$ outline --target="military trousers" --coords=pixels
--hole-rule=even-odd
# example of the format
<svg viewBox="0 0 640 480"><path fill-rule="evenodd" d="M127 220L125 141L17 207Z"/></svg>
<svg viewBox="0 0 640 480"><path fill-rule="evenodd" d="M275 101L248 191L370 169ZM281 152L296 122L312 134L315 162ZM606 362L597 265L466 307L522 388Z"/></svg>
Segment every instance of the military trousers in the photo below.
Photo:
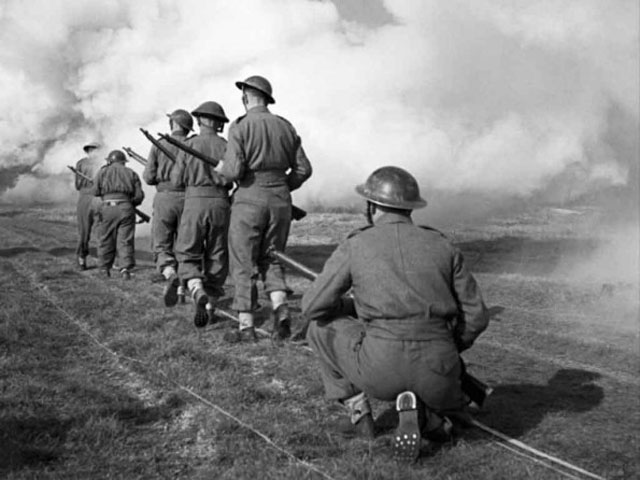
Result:
<svg viewBox="0 0 640 480"><path fill-rule="evenodd" d="M463 405L463 395L460 382L461 366L458 353L452 341L440 340L403 340L377 337L369 332L366 323L352 317L343 316L324 322L311 321L306 337L319 359L321 374L327 398L334 400L343 400L364 391L370 398L392 402L400 392L411 390L433 411L459 410Z"/></svg>
<svg viewBox="0 0 640 480"><path fill-rule="evenodd" d="M78 237L78 242L76 250L77 256L83 258L88 256L91 233L94 223L94 217L96 213L96 200L98 199L91 194L84 193L80 193L77 204L77 215Z"/></svg>
<svg viewBox="0 0 640 480"><path fill-rule="evenodd" d="M230 210L228 198L216 197L186 197L175 249L178 262L178 273L181 280L185 282L191 279L198 278L203 279L203 284L208 295L218 297L224 294L223 288L229 269L227 238L228 234Z"/></svg>
<svg viewBox="0 0 640 480"><path fill-rule="evenodd" d="M280 251L284 251L289 233L291 220L291 206L290 197L287 191L285 196L272 195L264 199L246 199L236 194L232 207L229 234L229 247L231 272L235 288L234 298L232 308L238 311L251 312L257 308L257 280L263 280L265 292L280 291L288 291L283 266L270 260L267 251L271 246Z"/></svg>
<svg viewBox="0 0 640 480"><path fill-rule="evenodd" d="M182 213L184 206L184 191L158 191L154 197L153 206L152 229L152 240L154 260L159 271L162 272L164 268L170 266L177 269L178 265L174 249L176 241Z"/></svg>
<svg viewBox="0 0 640 480"><path fill-rule="evenodd" d="M99 210L100 225L99 223L100 239L98 249L99 265L103 268L112 269L117 254L119 268L125 268L130 269L135 266L135 247L134 243L135 229L135 213L133 205L129 202L119 202L115 204L108 202L103 202Z"/></svg>

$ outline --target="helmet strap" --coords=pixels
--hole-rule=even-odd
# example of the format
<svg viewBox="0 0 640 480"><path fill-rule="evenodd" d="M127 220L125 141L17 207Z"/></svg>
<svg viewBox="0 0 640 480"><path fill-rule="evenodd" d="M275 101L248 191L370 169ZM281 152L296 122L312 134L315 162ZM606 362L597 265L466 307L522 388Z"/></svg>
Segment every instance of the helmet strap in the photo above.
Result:
<svg viewBox="0 0 640 480"><path fill-rule="evenodd" d="M375 204L369 201L367 201L365 216L368 224L370 225L374 225L373 219L373 215L375 214L377 209Z"/></svg>
<svg viewBox="0 0 640 480"><path fill-rule="evenodd" d="M248 110L248 97L244 88L243 87L242 94L242 103L245 108L245 110Z"/></svg>

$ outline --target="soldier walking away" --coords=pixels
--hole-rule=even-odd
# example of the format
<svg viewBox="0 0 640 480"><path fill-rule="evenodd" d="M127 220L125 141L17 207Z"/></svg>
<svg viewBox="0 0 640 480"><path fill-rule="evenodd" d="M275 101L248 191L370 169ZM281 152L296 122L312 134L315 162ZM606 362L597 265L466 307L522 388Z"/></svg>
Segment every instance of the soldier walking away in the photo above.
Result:
<svg viewBox="0 0 640 480"><path fill-rule="evenodd" d="M352 233L332 254L321 273L302 299L303 314L310 320L307 339L319 358L321 375L328 399L340 401L350 418L337 428L342 432L372 438L374 434L374 423L368 398L396 402L399 420L393 439L394 454L400 459L413 461L419 456L422 437L434 441L446 441L451 438L452 424L450 419L463 418L466 399L461 389L461 363L459 352L469 348L488 325L489 317L476 281L465 265L461 253L438 230L414 225L411 216L412 210L426 206L415 178L404 169L388 166L375 171L355 190L367 200L368 226ZM351 289L352 301L342 295Z"/></svg>
<svg viewBox="0 0 640 480"><path fill-rule="evenodd" d="M99 214L100 222L99 226L100 236L98 251L101 270L105 276L109 276L117 253L119 257L120 272L123 279L130 280L130 271L135 265L135 250L134 245L135 223L135 208L142 203L144 197L139 176L132 170L125 166L127 160L124 153L119 150L112 150L107 157L107 165L100 169L94 181L94 195L102 199Z"/></svg>
<svg viewBox="0 0 640 480"><path fill-rule="evenodd" d="M152 235L153 255L158 270L165 280L173 279L177 274L177 262L174 249L181 217L184 205L184 186L175 187L171 182L171 172L175 166L174 161L168 157L154 145L152 145L143 174L144 181L149 185L156 186L156 192L153 203ZM187 111L182 109L178 109L169 114L167 114L172 137L184 143L189 132L193 130L193 119ZM177 158L179 152L177 147L171 145L165 140L160 140L164 147ZM177 292L178 297L184 297L184 287L180 285Z"/></svg>
<svg viewBox="0 0 640 480"><path fill-rule="evenodd" d="M91 182L80 175L75 175L75 188L79 193L77 208L78 231L79 237L76 251L78 263L80 270L87 270L87 257L89 253L89 244L97 207L93 193L93 186ZM100 145L96 142L91 142L82 147L87 156L77 162L75 168L77 171L89 178L93 178L100 167L97 156Z"/></svg>
<svg viewBox="0 0 640 480"><path fill-rule="evenodd" d="M177 304L177 290L181 281L185 282L195 305L194 324L198 327L203 327L210 323L214 323L218 320L214 314L216 300L225 294L223 288L228 272L228 256L227 237L230 211L228 190L230 183L216 170L214 165L205 162L181 150L171 174L171 180L174 188L185 188L185 200L175 248L178 265L178 274L171 277L164 291L164 300L167 307ZM196 119L200 129L199 134L188 139L185 143L188 147L219 161L223 158L227 143L225 139L219 136L228 120L222 107L217 102L207 101L191 112Z"/></svg>
<svg viewBox="0 0 640 480"><path fill-rule="evenodd" d="M257 279L261 279L272 303L273 339L280 341L290 336L290 317L287 301L288 288L286 284L283 265L269 260L268 249L273 246L277 251L284 251L290 229L292 204L290 192L300 187L311 175L312 169L295 129L287 120L270 112L267 105L275 103L270 83L262 76L252 76L243 81L236 82L236 86L242 90L242 101L247 113L233 122L229 130L229 141L222 170L224 176L238 185L233 197L229 234L230 265L235 287L235 293L232 307L239 312L240 325L238 330L226 332L225 337L228 342L255 341L254 312L257 308Z"/></svg>

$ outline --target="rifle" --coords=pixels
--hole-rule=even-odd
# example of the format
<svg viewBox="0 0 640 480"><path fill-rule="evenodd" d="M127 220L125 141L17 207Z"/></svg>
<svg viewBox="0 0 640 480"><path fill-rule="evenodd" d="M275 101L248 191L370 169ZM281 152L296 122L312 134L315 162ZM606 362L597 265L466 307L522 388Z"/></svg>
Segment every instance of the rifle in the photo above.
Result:
<svg viewBox="0 0 640 480"><path fill-rule="evenodd" d="M220 161L216 159L194 149L180 141L168 135L159 133L159 137L165 140L172 145L204 162L205 163L215 167L219 164Z"/></svg>
<svg viewBox="0 0 640 480"><path fill-rule="evenodd" d="M147 162L147 160L132 149L128 147L122 147L123 151L131 158L144 166L146 166Z"/></svg>
<svg viewBox="0 0 640 480"><path fill-rule="evenodd" d="M460 357L463 367L460 379L462 391L474 402L481 407L486 399L493 391L493 389L468 373ZM268 251L269 256L274 260L276 260L298 273L305 278L311 280L315 280L318 274L304 265L271 247ZM306 319L306 323L302 330L306 330L308 323Z"/></svg>
<svg viewBox="0 0 640 480"><path fill-rule="evenodd" d="M150 134L146 129L141 128L139 129L146 138L173 162L175 163L176 159L175 155L171 152L163 145Z"/></svg>
<svg viewBox="0 0 640 480"><path fill-rule="evenodd" d="M147 223L151 221L151 217L143 212L137 208L134 208L135 213L140 219L140 223ZM82 173L73 167L68 165L67 167L76 175L86 180L92 184L94 183L92 179L86 175Z"/></svg>
<svg viewBox="0 0 640 480"><path fill-rule="evenodd" d="M216 167L220 161L198 151L178 140L168 135L159 133L160 138L198 159L211 166ZM307 212L300 208L292 204L292 219L297 221L303 219L307 214Z"/></svg>

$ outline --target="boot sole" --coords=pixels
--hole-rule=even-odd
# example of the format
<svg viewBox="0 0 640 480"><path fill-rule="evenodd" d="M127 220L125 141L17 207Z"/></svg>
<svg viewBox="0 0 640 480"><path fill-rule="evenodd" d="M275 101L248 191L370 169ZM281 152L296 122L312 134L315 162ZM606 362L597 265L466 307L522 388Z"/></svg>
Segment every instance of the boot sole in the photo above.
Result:
<svg viewBox="0 0 640 480"><path fill-rule="evenodd" d="M194 319L194 325L198 328L202 328L206 326L209 320L209 316L206 309L206 305L208 302L208 297L205 295L203 295L198 298L198 302L196 304L196 309Z"/></svg>
<svg viewBox="0 0 640 480"><path fill-rule="evenodd" d="M176 305L178 301L178 285L175 284L175 282L171 282L164 287L163 295L164 305L167 307L172 307Z"/></svg>
<svg viewBox="0 0 640 480"><path fill-rule="evenodd" d="M291 336L290 322L287 320L285 320L280 322L274 326L274 330L272 334L272 338L274 341L278 341L282 342Z"/></svg>
<svg viewBox="0 0 640 480"><path fill-rule="evenodd" d="M393 438L393 449L394 457L400 461L412 463L416 461L420 453L421 438L418 418L417 401L415 395L411 392L403 392L396 398L396 408L398 412L399 422Z"/></svg>

